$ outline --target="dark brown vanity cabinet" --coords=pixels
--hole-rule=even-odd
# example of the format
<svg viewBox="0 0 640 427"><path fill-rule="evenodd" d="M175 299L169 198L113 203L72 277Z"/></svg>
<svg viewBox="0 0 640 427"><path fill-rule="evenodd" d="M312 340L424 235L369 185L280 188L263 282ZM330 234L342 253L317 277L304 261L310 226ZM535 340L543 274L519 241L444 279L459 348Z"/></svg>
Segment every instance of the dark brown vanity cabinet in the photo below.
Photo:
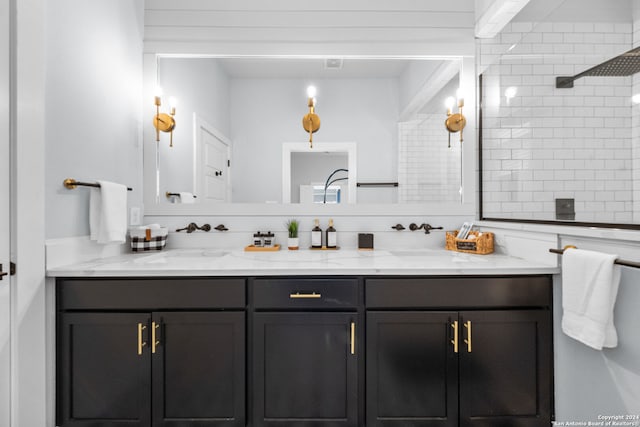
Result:
<svg viewBox="0 0 640 427"><path fill-rule="evenodd" d="M58 280L58 348L57 396L58 426L245 426L245 280L184 279L79 280ZM194 292L191 297L179 295L185 288Z"/></svg>
<svg viewBox="0 0 640 427"><path fill-rule="evenodd" d="M506 277L391 279L371 279L366 282L367 322L366 400L367 426L492 426L550 426L552 406L551 282L549 277Z"/></svg>
<svg viewBox="0 0 640 427"><path fill-rule="evenodd" d="M253 318L253 363L252 386L253 426L293 426L298 427L358 426L358 386L361 347L358 336L361 326L358 313L358 279L286 279L256 279L252 284L254 309Z"/></svg>
<svg viewBox="0 0 640 427"><path fill-rule="evenodd" d="M553 414L551 301L551 276L290 277L214 278L57 279L57 422L59 426L124 427L168 426L366 427L547 427Z"/></svg>

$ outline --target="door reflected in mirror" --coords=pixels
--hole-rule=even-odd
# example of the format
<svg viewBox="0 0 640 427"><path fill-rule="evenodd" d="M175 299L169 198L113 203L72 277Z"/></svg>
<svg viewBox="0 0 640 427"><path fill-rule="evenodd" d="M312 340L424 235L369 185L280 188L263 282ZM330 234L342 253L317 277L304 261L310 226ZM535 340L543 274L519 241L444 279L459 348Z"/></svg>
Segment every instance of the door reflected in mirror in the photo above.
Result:
<svg viewBox="0 0 640 427"><path fill-rule="evenodd" d="M460 84L460 60L352 58L336 62L323 59L276 58L189 58L158 56L153 74L165 93L175 96L180 104L173 136L173 148L164 140L157 142L145 131L145 172L145 190L154 193L145 199L161 205L180 202L180 198L159 196L168 193L192 192L195 203L205 206L226 203L324 204L369 203L407 204L433 202L461 202L462 145L454 138L448 148L448 134L444 125L446 114L444 100L455 93ZM301 124L301 119L308 111L307 88L310 84L317 88L315 112L322 119L322 126L313 136L313 149L291 153L289 166L285 175L284 147L292 141L302 144L310 137ZM352 163L347 152L325 152L314 148L353 140L354 159ZM331 173L341 169L348 170L334 175L337 180L324 188ZM337 68L326 65L340 63Z"/></svg>

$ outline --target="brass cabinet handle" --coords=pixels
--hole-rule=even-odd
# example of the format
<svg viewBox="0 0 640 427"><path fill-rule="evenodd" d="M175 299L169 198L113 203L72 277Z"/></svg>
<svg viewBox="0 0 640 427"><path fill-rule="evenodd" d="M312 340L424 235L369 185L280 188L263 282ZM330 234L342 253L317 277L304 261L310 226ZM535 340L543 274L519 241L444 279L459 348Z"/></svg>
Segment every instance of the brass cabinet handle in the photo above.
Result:
<svg viewBox="0 0 640 427"><path fill-rule="evenodd" d="M156 331L160 326L158 323L157 325L155 321L153 322L152 323L152 331L151 329L152 335L152 354L156 354L156 346L161 343L160 342L156 337Z"/></svg>
<svg viewBox="0 0 640 427"><path fill-rule="evenodd" d="M350 348L350 353L353 355L355 355L355 322L351 322L351 326L350 324L351 329Z"/></svg>
<svg viewBox="0 0 640 427"><path fill-rule="evenodd" d="M147 327L141 323L138 323L138 344L137 349L138 347L137 353L138 355L142 355L143 351L143 345L144 347L147 343L143 341L143 330Z"/></svg>
<svg viewBox="0 0 640 427"><path fill-rule="evenodd" d="M450 325L453 329L453 339L450 341L453 345L453 349L454 353L458 353L459 352L458 331L458 321L456 320Z"/></svg>
<svg viewBox="0 0 640 427"><path fill-rule="evenodd" d="M465 321L464 325L467 331L467 337L464 341L467 345L467 349L468 353L472 353L472 325L471 321Z"/></svg>
<svg viewBox="0 0 640 427"><path fill-rule="evenodd" d="M295 292L297 293L291 293L290 296L291 299L302 299L317 298L321 298L321 294L314 292L310 294L302 294L299 292Z"/></svg>

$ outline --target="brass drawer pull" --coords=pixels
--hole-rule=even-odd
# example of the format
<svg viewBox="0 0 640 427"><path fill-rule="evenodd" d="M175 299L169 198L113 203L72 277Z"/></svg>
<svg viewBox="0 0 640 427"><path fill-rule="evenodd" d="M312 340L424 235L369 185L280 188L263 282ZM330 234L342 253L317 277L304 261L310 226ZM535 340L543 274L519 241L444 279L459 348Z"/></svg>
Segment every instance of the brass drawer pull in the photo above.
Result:
<svg viewBox="0 0 640 427"><path fill-rule="evenodd" d="M297 293L291 293L290 295L290 299L314 299L321 298L321 294L314 292L310 294L302 294L299 292L295 292Z"/></svg>
<svg viewBox="0 0 640 427"><path fill-rule="evenodd" d="M138 323L138 339L137 354L141 356L143 352L143 348L147 343L143 341L143 330L147 327L141 323Z"/></svg>
<svg viewBox="0 0 640 427"><path fill-rule="evenodd" d="M472 353L472 325L471 321L467 321L463 324L467 330L467 337L464 341L467 345L467 349L468 353Z"/></svg>
<svg viewBox="0 0 640 427"><path fill-rule="evenodd" d="M450 325L453 329L453 339L450 341L453 345L453 349L454 353L458 353L459 352L458 333L458 321L456 320Z"/></svg>
<svg viewBox="0 0 640 427"><path fill-rule="evenodd" d="M157 325L155 321L153 322L152 323L152 331L151 329L152 335L152 353L155 354L157 345L160 344L160 343L159 339L158 341L156 335L156 331L160 326L158 323Z"/></svg>
<svg viewBox="0 0 640 427"><path fill-rule="evenodd" d="M351 355L355 355L355 322L351 322L351 332L350 347L350 351Z"/></svg>

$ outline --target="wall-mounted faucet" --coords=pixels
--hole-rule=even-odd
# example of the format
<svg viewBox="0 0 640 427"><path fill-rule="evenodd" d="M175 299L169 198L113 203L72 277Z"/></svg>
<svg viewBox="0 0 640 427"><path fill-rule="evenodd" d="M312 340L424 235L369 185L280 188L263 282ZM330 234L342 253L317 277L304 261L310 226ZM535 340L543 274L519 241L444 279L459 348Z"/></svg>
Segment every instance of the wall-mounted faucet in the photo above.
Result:
<svg viewBox="0 0 640 427"><path fill-rule="evenodd" d="M425 234L430 234L430 231L433 230L439 229L440 230L444 228L442 227L433 227L429 224L424 223L419 226L415 223L411 223L409 227L410 230L413 231L423 229L425 230Z"/></svg>
<svg viewBox="0 0 640 427"><path fill-rule="evenodd" d="M207 232L209 232L212 228L210 224L204 224L201 226L196 225L198 224L191 222L193 223L189 223L186 227L178 229L176 229L176 232L185 231L185 229L187 233L191 233L197 230L201 230ZM219 225L214 228L219 231L227 231L228 229L222 224Z"/></svg>

